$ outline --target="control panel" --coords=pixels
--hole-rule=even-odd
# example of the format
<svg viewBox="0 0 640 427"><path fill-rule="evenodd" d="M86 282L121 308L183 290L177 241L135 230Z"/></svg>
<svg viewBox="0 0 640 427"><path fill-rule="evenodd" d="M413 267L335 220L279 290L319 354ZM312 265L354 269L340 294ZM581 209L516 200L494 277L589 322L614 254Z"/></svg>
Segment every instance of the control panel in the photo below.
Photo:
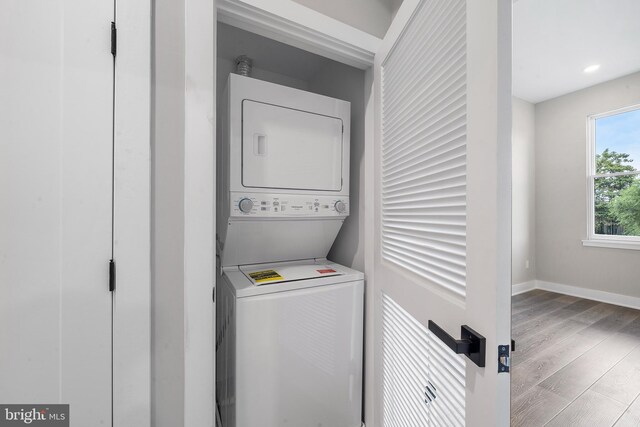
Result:
<svg viewBox="0 0 640 427"><path fill-rule="evenodd" d="M303 195L268 193L241 193L231 192L231 217L266 217L275 218L298 217L345 217L349 215L349 202L347 197L312 195Z"/></svg>

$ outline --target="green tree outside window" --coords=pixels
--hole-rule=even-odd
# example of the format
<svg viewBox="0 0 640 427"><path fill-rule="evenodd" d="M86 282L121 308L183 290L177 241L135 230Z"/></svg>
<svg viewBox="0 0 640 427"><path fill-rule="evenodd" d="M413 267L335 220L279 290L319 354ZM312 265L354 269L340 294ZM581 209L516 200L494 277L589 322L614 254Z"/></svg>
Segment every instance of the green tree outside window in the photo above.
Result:
<svg viewBox="0 0 640 427"><path fill-rule="evenodd" d="M595 234L622 235L640 236L640 181L636 175L596 177L594 182L595 196ZM631 165L632 161L629 154L612 151L605 149L602 153L596 155L596 174L602 174L634 172L635 168Z"/></svg>

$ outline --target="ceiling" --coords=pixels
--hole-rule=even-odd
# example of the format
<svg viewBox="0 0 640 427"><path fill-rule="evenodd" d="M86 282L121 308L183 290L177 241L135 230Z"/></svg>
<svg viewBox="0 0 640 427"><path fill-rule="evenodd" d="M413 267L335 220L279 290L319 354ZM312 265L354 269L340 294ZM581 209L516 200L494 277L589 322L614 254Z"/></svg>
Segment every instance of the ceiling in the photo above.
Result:
<svg viewBox="0 0 640 427"><path fill-rule="evenodd" d="M379 38L383 38L394 16L403 0L292 0L294 1L356 28L373 35Z"/></svg>
<svg viewBox="0 0 640 427"><path fill-rule="evenodd" d="M640 70L640 0L517 0L513 6L513 95L531 102L536 103L635 72ZM584 68L593 64L601 64L600 68L592 73L583 73Z"/></svg>

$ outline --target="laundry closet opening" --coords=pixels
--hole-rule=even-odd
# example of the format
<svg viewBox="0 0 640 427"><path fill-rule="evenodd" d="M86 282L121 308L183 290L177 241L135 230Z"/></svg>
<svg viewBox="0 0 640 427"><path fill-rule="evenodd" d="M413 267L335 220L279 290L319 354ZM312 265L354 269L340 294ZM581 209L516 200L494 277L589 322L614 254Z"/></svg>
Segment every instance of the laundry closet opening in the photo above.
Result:
<svg viewBox="0 0 640 427"><path fill-rule="evenodd" d="M303 50L219 22L217 29L217 91L216 232L217 256L216 303L216 404L223 427L260 426L264 427L333 425L361 427L363 415L364 289L364 213L362 209L364 162L365 72Z"/></svg>
<svg viewBox="0 0 640 427"><path fill-rule="evenodd" d="M327 256L329 260L360 271L364 271L364 249L365 245L363 201L364 197L365 92L365 71L332 60L220 22L217 24L217 111L223 111L226 100L223 97L229 74L236 72L236 58L243 55L251 59L252 64L250 77L269 82L347 101L351 103L349 198L350 206L349 215L345 220ZM218 142L225 125L223 115L217 114Z"/></svg>

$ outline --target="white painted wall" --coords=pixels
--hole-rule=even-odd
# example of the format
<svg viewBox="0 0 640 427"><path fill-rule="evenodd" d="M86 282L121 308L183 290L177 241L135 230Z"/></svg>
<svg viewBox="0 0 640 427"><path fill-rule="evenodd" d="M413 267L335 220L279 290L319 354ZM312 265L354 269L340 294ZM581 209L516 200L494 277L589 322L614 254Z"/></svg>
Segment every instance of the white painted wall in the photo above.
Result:
<svg viewBox="0 0 640 427"><path fill-rule="evenodd" d="M157 427L183 426L184 417L184 285L184 105L184 7L184 1L156 0L154 4L154 22L152 70L152 211L152 307L151 314L152 376L151 425Z"/></svg>
<svg viewBox="0 0 640 427"><path fill-rule="evenodd" d="M512 252L512 283L517 284L536 280L535 240L535 105L514 96L513 100L512 145L512 187Z"/></svg>
<svg viewBox="0 0 640 427"><path fill-rule="evenodd" d="M151 419L153 427L210 427L214 425L213 366L213 325L214 307L212 299L214 280L214 170L215 156L214 149L215 121L214 117L215 17L215 0L155 0L154 5L152 104L152 343L152 385Z"/></svg>
<svg viewBox="0 0 640 427"><path fill-rule="evenodd" d="M587 237L586 155L587 145L586 124L588 115L640 103L640 72L537 104L535 109L536 195L536 251L537 279L544 281L609 292L636 297L640 296L640 251L604 248L583 247L581 240Z"/></svg>
<svg viewBox="0 0 640 427"><path fill-rule="evenodd" d="M365 243L364 222L364 151L365 147L364 124L365 107L364 102L365 85L364 80L364 71L339 63L331 61L322 67L308 85L310 91L345 100L351 102L350 193L351 212L349 216L345 221L329 253L328 258L333 261L351 267L360 271L364 271L364 247Z"/></svg>
<svg viewBox="0 0 640 427"><path fill-rule="evenodd" d="M184 205L185 209L184 272L184 326L185 368L184 427L215 427L214 363L215 305L213 299L215 280L215 225L216 219L215 182L215 155L216 115L215 108L216 26L216 0L185 0L185 137L185 158Z"/></svg>
<svg viewBox="0 0 640 427"><path fill-rule="evenodd" d="M347 1L341 0L294 0L294 1L356 28L369 33L380 38L384 36L390 24L392 19L401 4L401 0L351 0Z"/></svg>

